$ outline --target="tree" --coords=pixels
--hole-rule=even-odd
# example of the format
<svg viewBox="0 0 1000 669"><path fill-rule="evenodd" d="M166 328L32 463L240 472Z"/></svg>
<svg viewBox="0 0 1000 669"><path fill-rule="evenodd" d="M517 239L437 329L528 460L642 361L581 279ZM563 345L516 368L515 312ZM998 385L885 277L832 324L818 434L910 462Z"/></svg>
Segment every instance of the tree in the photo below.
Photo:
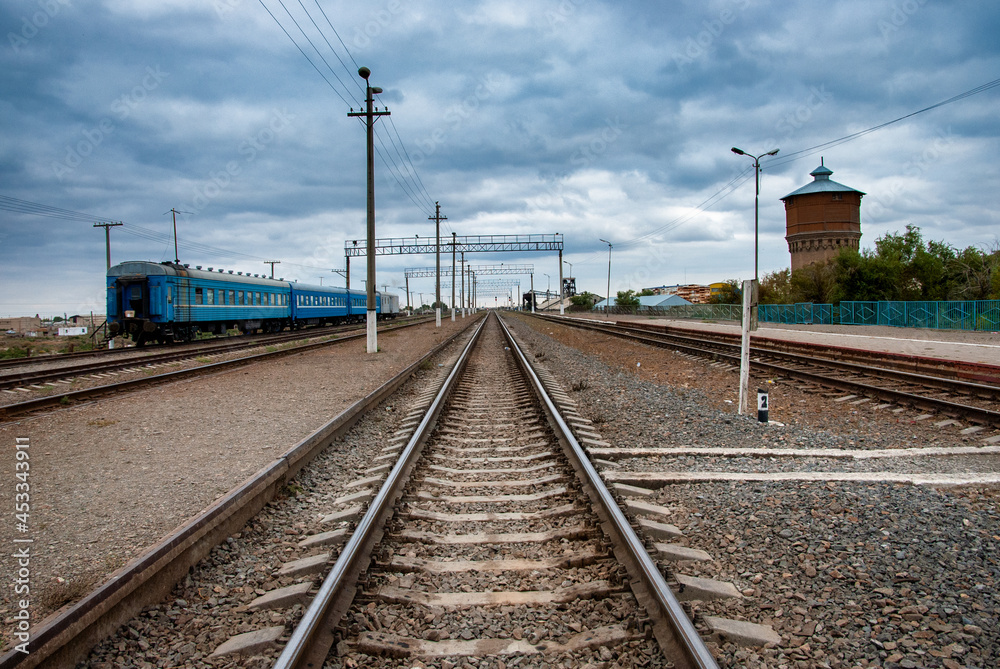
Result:
<svg viewBox="0 0 1000 669"><path fill-rule="evenodd" d="M597 295L587 291L584 292L571 297L570 300L572 306L580 308L584 310L589 310L601 299Z"/></svg>
<svg viewBox="0 0 1000 669"><path fill-rule="evenodd" d="M730 279L725 282L725 287L718 292L714 293L710 298L709 303L714 304L741 304L742 300L742 292L736 279Z"/></svg>
<svg viewBox="0 0 1000 669"><path fill-rule="evenodd" d="M764 304L787 304L797 301L793 296L793 292L791 282L791 270L787 269L779 270L764 275L759 282L759 303Z"/></svg>
<svg viewBox="0 0 1000 669"><path fill-rule="evenodd" d="M648 289L643 289L638 295L639 297L646 296L651 296L655 295L654 291L651 289L646 288Z"/></svg>
<svg viewBox="0 0 1000 669"><path fill-rule="evenodd" d="M635 292L632 289L624 291L619 291L615 300L615 306L634 309L639 307L640 303L639 299Z"/></svg>
<svg viewBox="0 0 1000 669"><path fill-rule="evenodd" d="M830 303L834 296L837 288L837 278L835 266L831 263L826 262L822 263L813 263L792 273L790 281L790 302L809 302L821 304Z"/></svg>

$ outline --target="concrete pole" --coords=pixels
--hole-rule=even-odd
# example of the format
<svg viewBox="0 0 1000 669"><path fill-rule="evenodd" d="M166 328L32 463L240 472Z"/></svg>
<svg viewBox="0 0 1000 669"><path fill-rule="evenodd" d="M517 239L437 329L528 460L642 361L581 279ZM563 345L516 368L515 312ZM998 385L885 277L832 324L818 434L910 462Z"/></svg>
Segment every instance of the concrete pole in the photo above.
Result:
<svg viewBox="0 0 1000 669"><path fill-rule="evenodd" d="M452 275L451 288L452 292L451 299L451 320L453 323L456 319L455 310L456 312L456 289L454 280L456 277L456 233L452 232L452 270L451 277Z"/></svg>
<svg viewBox="0 0 1000 669"><path fill-rule="evenodd" d="M751 316L752 292L753 281L744 279L743 284L741 356L738 413L745 416L749 411L749 359Z"/></svg>
<svg viewBox="0 0 1000 669"><path fill-rule="evenodd" d="M560 315L564 315L564 300L563 269L562 249L558 251L559 268L559 297L560 295L559 311Z"/></svg>
<svg viewBox="0 0 1000 669"><path fill-rule="evenodd" d="M461 281L460 302L462 315L462 319L466 317L465 290L465 276L464 253L463 251L461 254Z"/></svg>
<svg viewBox="0 0 1000 669"><path fill-rule="evenodd" d="M531 313L535 314L535 297L533 285L533 272L530 275L530 295L531 309Z"/></svg>

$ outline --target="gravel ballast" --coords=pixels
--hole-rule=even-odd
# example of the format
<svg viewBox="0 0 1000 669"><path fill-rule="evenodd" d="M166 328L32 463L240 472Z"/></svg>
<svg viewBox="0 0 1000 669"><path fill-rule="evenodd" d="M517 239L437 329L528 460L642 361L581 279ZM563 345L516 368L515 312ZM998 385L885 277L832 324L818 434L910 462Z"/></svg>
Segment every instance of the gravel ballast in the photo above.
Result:
<svg viewBox="0 0 1000 669"><path fill-rule="evenodd" d="M1000 628L996 619L1000 519L997 490L989 488L942 489L881 483L713 482L664 486L644 501L674 508L670 522L686 533L681 543L710 552L713 562L668 564L669 572L734 582L744 598L691 603L696 616L721 616L772 626L783 640L776 647L744 648L721 640L715 648L722 667L994 667L1000 665ZM522 316L508 319L527 347L561 382L604 440L618 447L766 447L880 449L978 444L981 439L913 420L915 413L892 414L840 404L771 378L772 418L785 424L765 426L735 413L737 375L702 363L612 338ZM690 471L997 471L998 456L918 458L902 462L881 459L852 462L823 458L735 458L706 456L619 460L613 470Z"/></svg>
<svg viewBox="0 0 1000 669"><path fill-rule="evenodd" d="M30 440L30 521L27 532L18 532L12 519L0 526L0 542L9 547L16 538L33 538L30 583L31 618L34 625L64 604L76 600L98 582L352 404L472 321L468 319L444 320L440 329L432 323L379 335L379 354L366 355L364 339L335 344L317 351L105 399L0 426L0 440L4 445L0 475L7 504L13 504L16 438ZM5 587L0 595L0 619L7 620L1 636L9 649L16 600L13 587ZM17 572L10 550L4 550L0 568L5 576Z"/></svg>

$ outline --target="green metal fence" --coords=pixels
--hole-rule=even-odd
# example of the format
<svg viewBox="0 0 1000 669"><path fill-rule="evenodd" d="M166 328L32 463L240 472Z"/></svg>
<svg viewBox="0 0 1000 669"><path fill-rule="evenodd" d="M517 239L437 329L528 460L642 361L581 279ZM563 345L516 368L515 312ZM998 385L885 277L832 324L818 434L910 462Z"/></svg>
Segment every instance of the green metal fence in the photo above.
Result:
<svg viewBox="0 0 1000 669"><path fill-rule="evenodd" d="M780 305L759 305L758 317L760 323L806 324L884 325L898 327L1000 331L1000 300L986 301L923 301L919 302L889 301L845 301L838 305L805 303ZM741 322L742 305L724 304L691 304L665 308L651 308L640 312L650 316L684 319L731 321ZM634 310L611 308L611 314L635 313Z"/></svg>
<svg viewBox="0 0 1000 669"><path fill-rule="evenodd" d="M841 324L862 325L882 325L898 327L992 331L1000 331L1000 300L988 301L920 301L840 302L840 320Z"/></svg>

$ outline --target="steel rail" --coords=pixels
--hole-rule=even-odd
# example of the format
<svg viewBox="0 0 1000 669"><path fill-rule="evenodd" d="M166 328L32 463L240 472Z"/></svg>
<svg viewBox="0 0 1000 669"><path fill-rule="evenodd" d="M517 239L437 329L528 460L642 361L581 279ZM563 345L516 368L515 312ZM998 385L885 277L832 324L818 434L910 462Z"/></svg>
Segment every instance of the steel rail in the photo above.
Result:
<svg viewBox="0 0 1000 669"><path fill-rule="evenodd" d="M644 585L656 609L648 612L655 619L661 616L666 618L679 643L676 644L685 655L689 666L701 669L717 669L718 665L691 622L626 517L568 426L523 352L504 322L497 317L521 366L555 426L558 438L569 447L568 452L575 468L584 473L589 492L596 498L595 508L610 526L618 545L624 547L628 556L625 566L638 568L639 573L630 573L633 579Z"/></svg>
<svg viewBox="0 0 1000 669"><path fill-rule="evenodd" d="M244 345L265 345L276 341L270 338L283 334L286 338L290 336L290 332L279 333L259 334L248 333L234 336L220 336L191 341L160 345L148 345L142 348L134 346L114 349L101 348L90 350L65 353L47 354L0 360L0 374L9 369L41 363L81 361L88 358L99 358L124 353L146 352L153 353L164 350L182 352L186 348L195 348L207 345L218 345L223 351L227 347L238 347ZM329 327L301 330L291 332L299 332L299 337L290 337L295 338L322 336L333 331L349 331L356 328L365 328L364 324L351 327L348 323ZM418 317L401 316L402 322L408 322ZM191 350L188 354L194 354Z"/></svg>
<svg viewBox="0 0 1000 669"><path fill-rule="evenodd" d="M234 352L244 349L279 344L283 342L318 338L361 330L365 326L335 326L328 328L296 331L266 335L253 339L239 337L217 340L204 340L188 343L185 349L174 349L167 351L134 347L83 352L83 354L97 354L101 356L118 353L150 352L150 355L119 358L113 360L71 364L53 369L36 372L18 372L6 373L0 370L0 389L27 384L36 384L73 375L110 371L222 353ZM77 353L18 358L22 366L66 362L75 363ZM400 326L426 322L431 319L400 323Z"/></svg>
<svg viewBox="0 0 1000 669"><path fill-rule="evenodd" d="M989 395L1000 394L1000 366L962 361L948 360L894 352L874 352L846 347L754 336L751 351L758 351L768 355L802 355L834 364L857 364L867 369L873 360L877 361L879 369L889 373L914 374L921 378L937 379L947 383L961 383L968 392L975 393L982 388ZM534 316L553 322L612 334L641 332L682 344L687 343L723 351L738 348L739 335L719 332L694 331L670 326L657 326L636 321L627 325L561 316L536 314Z"/></svg>
<svg viewBox="0 0 1000 669"><path fill-rule="evenodd" d="M369 411L402 386L423 363L441 352L475 323L470 323L467 327L451 335L417 360L292 447L117 571L81 600L51 615L32 628L28 655L13 649L0 656L0 669L75 666L92 647L145 607L159 602L190 569L219 543L242 527L249 518L266 505L291 478L331 443L341 437Z"/></svg>
<svg viewBox="0 0 1000 669"><path fill-rule="evenodd" d="M841 379L760 360L760 355L793 357L800 361L808 360L805 356L787 353L778 354L771 351L756 351L758 357L751 360L751 370L765 371L839 390L871 396L887 401L940 412L953 416L964 416L972 422L1000 427L1000 412L951 401L878 386L848 379ZM995 394L1000 392L996 387L936 377L926 377L922 375L823 359L809 360L809 364L844 369L869 376L883 376L916 384L942 389L961 388L972 394L982 395L988 390ZM740 362L739 356L710 349L732 346L721 342L713 342L703 347L693 344L681 344L652 336L649 331L638 330L644 334L637 334L624 326L596 327L569 322L561 318L560 323L584 329L594 330L662 348L671 348L702 356L708 353L715 359L739 366Z"/></svg>
<svg viewBox="0 0 1000 669"><path fill-rule="evenodd" d="M0 406L0 423L17 416L54 406L71 406L74 402L116 393L207 374L215 373L269 359L301 353L367 336L364 330L356 333L346 334L333 339L310 343L286 349L261 353L249 356L156 375L152 376L62 393L49 395L22 402ZM430 319L383 328L383 332L406 328L428 322Z"/></svg>
<svg viewBox="0 0 1000 669"><path fill-rule="evenodd" d="M381 535L383 527L406 483L413 466L444 405L468 361L469 355L489 317L488 313L481 321L430 405L427 411L346 544L337 560L301 619L274 665L274 669L294 669L306 667L322 666L332 644L332 632L353 597L353 586ZM345 607L339 600L349 588L350 594Z"/></svg>

